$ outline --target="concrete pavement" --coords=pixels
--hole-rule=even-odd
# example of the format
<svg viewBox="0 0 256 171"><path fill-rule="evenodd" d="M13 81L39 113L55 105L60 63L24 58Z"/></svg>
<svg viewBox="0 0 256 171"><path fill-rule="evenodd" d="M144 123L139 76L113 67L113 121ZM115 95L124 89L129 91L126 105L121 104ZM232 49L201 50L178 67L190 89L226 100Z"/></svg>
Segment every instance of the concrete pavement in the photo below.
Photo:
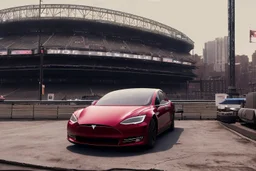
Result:
<svg viewBox="0 0 256 171"><path fill-rule="evenodd" d="M74 169L99 170L104 170L114 168L149 169L153 168L163 170L187 171L196 170L213 171L217 170L234 171L253 171L256 166L256 144L233 133L227 130L216 121L176 121L176 130L171 133L166 133L158 138L157 146L152 150L147 150L139 148L130 148L120 149L116 148L82 147L75 147L66 140L66 125L67 121L2 121L0 124L0 133L1 137L0 146L0 159L53 167L58 167Z"/></svg>

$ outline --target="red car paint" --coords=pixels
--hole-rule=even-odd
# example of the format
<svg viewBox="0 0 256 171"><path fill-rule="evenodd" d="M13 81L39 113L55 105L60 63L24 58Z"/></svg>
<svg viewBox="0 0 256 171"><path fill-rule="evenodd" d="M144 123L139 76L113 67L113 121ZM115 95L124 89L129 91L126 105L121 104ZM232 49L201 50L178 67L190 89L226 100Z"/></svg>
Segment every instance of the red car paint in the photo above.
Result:
<svg viewBox="0 0 256 171"><path fill-rule="evenodd" d="M4 101L5 100L4 96L0 95L0 101Z"/></svg>
<svg viewBox="0 0 256 171"><path fill-rule="evenodd" d="M169 127L172 122L174 114L174 105L165 96L164 100L167 102L165 104L159 107L155 107L156 98L161 90L157 89L152 89L154 90L149 104L141 106L130 106L126 105L114 106L97 106L97 102L92 103L92 105L83 109L80 109L74 112L78 122L74 123L69 120L67 126L67 139L71 142L77 144L84 144L102 146L125 146L146 145L148 140L148 134L149 124L154 115L155 116L158 124L158 135L164 131ZM146 115L146 116L143 122L138 124L125 125L119 124L123 121L128 118L142 115ZM143 137L140 141L136 142L123 142L130 138L134 137Z"/></svg>

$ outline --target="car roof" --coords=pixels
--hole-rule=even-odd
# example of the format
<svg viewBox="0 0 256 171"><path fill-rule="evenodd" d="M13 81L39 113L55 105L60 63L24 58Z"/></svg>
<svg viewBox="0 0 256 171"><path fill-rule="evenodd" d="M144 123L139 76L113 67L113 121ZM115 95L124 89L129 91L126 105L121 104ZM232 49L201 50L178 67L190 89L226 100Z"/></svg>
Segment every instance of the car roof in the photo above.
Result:
<svg viewBox="0 0 256 171"><path fill-rule="evenodd" d="M226 98L225 100L220 103L221 104L234 104L244 102L246 101L246 98Z"/></svg>
<svg viewBox="0 0 256 171"><path fill-rule="evenodd" d="M120 92L118 91L122 92L125 91L130 92L145 93L152 93L152 94L160 90L161 89L153 88L125 88L127 89L122 89L111 91L114 92Z"/></svg>

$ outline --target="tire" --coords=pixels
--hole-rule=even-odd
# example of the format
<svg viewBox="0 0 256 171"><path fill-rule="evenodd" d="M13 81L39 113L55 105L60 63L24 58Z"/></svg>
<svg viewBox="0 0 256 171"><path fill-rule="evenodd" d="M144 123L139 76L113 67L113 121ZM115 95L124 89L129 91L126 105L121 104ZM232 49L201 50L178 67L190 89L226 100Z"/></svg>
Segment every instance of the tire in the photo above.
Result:
<svg viewBox="0 0 256 171"><path fill-rule="evenodd" d="M236 123L236 117L234 116L229 116L221 115L223 116L219 116L219 121L222 121L220 122L231 124Z"/></svg>
<svg viewBox="0 0 256 171"><path fill-rule="evenodd" d="M174 116L175 118L174 114L172 114L173 116L172 122L170 126L169 131L172 131L170 132L174 131L175 127L175 121L173 120L175 120Z"/></svg>
<svg viewBox="0 0 256 171"><path fill-rule="evenodd" d="M154 147L156 143L157 133L157 127L156 127L157 125L155 120L153 119L151 119L148 130L148 141L146 146L148 147L146 148L150 148L150 149Z"/></svg>

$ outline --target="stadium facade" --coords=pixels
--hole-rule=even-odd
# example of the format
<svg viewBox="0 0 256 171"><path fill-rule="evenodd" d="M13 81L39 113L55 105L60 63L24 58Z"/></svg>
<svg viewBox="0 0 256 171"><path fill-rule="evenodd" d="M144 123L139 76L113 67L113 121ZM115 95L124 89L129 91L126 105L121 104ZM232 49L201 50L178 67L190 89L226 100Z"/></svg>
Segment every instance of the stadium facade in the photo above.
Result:
<svg viewBox="0 0 256 171"><path fill-rule="evenodd" d="M193 69L195 69L194 62L191 58L190 52L194 47L194 42L187 36L183 33L173 28L152 20L123 12L106 9L87 6L60 4L43 4L41 12L41 17L39 18L39 5L30 5L0 10L0 77L2 92L0 87L0 94L4 94L11 99L13 94L18 94L9 92L18 92L18 90L25 92L21 87L26 87L27 91L36 92L38 87L40 59L38 52L39 35L41 35L42 51L44 55L43 71L44 75L45 93L59 93L59 98L74 93L72 92L79 91L78 85L83 89L90 89L72 96L84 95L89 93L94 94L93 88L98 86L109 87L113 88L118 87L122 88L129 87L167 87L171 89L179 89L188 81L194 79ZM32 95L36 100L37 92L30 96L26 92L24 98L32 99ZM12 87L16 91L4 90L4 87Z"/></svg>

